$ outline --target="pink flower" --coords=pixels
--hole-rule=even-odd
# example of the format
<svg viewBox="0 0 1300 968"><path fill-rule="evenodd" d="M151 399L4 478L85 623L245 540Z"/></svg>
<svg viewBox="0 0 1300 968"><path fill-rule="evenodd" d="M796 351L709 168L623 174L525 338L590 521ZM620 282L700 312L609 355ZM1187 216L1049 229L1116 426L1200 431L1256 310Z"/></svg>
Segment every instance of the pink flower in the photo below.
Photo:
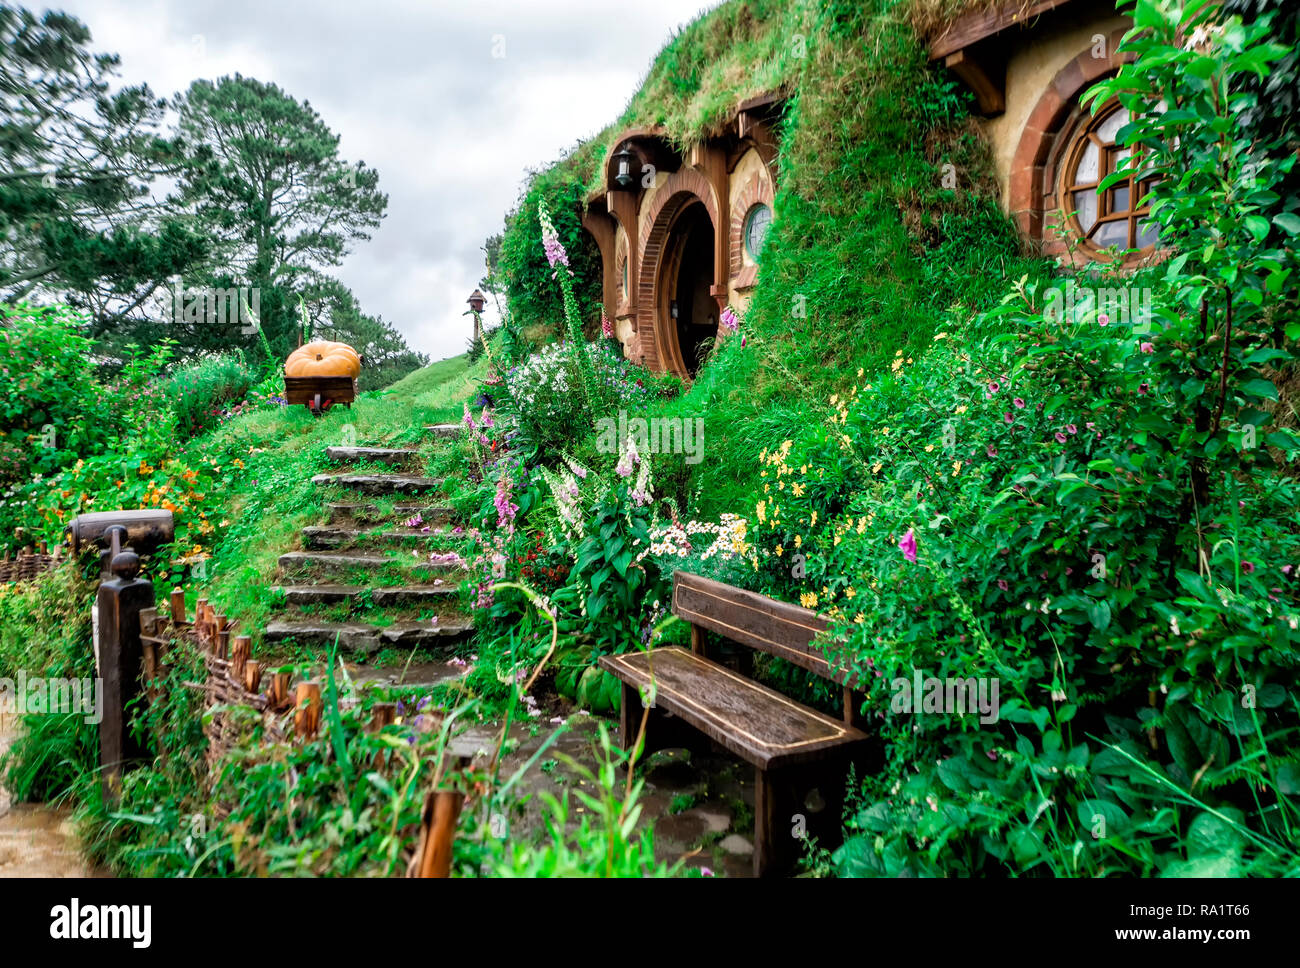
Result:
<svg viewBox="0 0 1300 968"><path fill-rule="evenodd" d="M1067 442L1067 437L1060 432L1056 432L1054 436L1057 442L1062 444Z"/></svg>
<svg viewBox="0 0 1300 968"><path fill-rule="evenodd" d="M996 456L998 452L996 448L991 444L986 445L986 452L987 456L991 458Z"/></svg>
<svg viewBox="0 0 1300 968"><path fill-rule="evenodd" d="M1242 561L1240 565L1242 573L1248 575L1253 574L1257 568L1251 561Z"/></svg>
<svg viewBox="0 0 1300 968"><path fill-rule="evenodd" d="M1149 390L1149 386L1145 381L1139 385L1138 390L1139 395L1146 395Z"/></svg>
<svg viewBox="0 0 1300 968"><path fill-rule="evenodd" d="M999 588L1004 591L1009 590L1009 586L1008 582L1004 579L1000 579L996 581Z"/></svg>
<svg viewBox="0 0 1300 968"><path fill-rule="evenodd" d="M913 530L909 529L898 542L898 546L903 553L906 560L913 563L917 562L917 542Z"/></svg>
<svg viewBox="0 0 1300 968"><path fill-rule="evenodd" d="M1101 313L1098 317L1098 323L1102 326L1107 326L1110 321L1109 315L1105 313Z"/></svg>
<svg viewBox="0 0 1300 968"><path fill-rule="evenodd" d="M739 324L739 320L732 308L729 306L722 311L720 318L721 325L729 331L734 332L738 329Z"/></svg>
<svg viewBox="0 0 1300 968"><path fill-rule="evenodd" d="M1014 406L1019 409L1025 409L1026 403L1021 397L1015 397L1013 401Z"/></svg>
<svg viewBox="0 0 1300 968"><path fill-rule="evenodd" d="M601 327L602 335L607 338L613 337L614 333L612 323L602 310Z"/></svg>
<svg viewBox="0 0 1300 968"><path fill-rule="evenodd" d="M1292 569L1292 565L1286 565L1281 568L1282 574L1289 575Z"/></svg>
<svg viewBox="0 0 1300 968"><path fill-rule="evenodd" d="M1152 354L1154 351L1154 345L1150 342L1141 342L1139 348L1142 354Z"/></svg>
<svg viewBox="0 0 1300 968"><path fill-rule="evenodd" d="M996 381L990 381L988 385L988 391L990 395L995 394L1001 389L1000 384Z"/></svg>
<svg viewBox="0 0 1300 968"><path fill-rule="evenodd" d="M1014 422L1014 415L1010 412L1004 412L1004 421L1009 424Z"/></svg>
<svg viewBox="0 0 1300 968"><path fill-rule="evenodd" d="M1073 424L1067 424L1066 427L1066 431L1071 435L1077 434L1077 426Z"/></svg>

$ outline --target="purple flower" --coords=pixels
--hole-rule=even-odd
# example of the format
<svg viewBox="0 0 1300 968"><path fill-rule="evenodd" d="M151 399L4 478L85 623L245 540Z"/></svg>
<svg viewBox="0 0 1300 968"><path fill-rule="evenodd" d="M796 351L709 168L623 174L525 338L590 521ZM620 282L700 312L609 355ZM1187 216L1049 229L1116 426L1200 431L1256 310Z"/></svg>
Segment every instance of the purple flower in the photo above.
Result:
<svg viewBox="0 0 1300 968"><path fill-rule="evenodd" d="M1004 579L998 579L997 582L998 588L1004 591L1009 590L1009 586L1008 582Z"/></svg>
<svg viewBox="0 0 1300 968"><path fill-rule="evenodd" d="M1241 570L1243 574L1249 575L1255 573L1256 567L1252 562L1243 560L1240 564Z"/></svg>
<svg viewBox="0 0 1300 968"><path fill-rule="evenodd" d="M721 325L731 332L737 331L739 324L739 320L732 308L729 306L722 311L720 318Z"/></svg>
<svg viewBox="0 0 1300 968"><path fill-rule="evenodd" d="M1019 397L1015 397L1013 401L1014 406L1019 409L1024 409L1026 405L1025 401Z"/></svg>
<svg viewBox="0 0 1300 968"><path fill-rule="evenodd" d="M463 421L471 431L477 429L467 403L463 405Z"/></svg>
<svg viewBox="0 0 1300 968"><path fill-rule="evenodd" d="M1014 422L1014 415L1010 412L1004 412L1004 421L1009 424Z"/></svg>
<svg viewBox="0 0 1300 968"><path fill-rule="evenodd" d="M1063 444L1067 442L1067 437L1060 432L1056 432L1054 436L1057 442Z"/></svg>
<svg viewBox="0 0 1300 968"><path fill-rule="evenodd" d="M913 530L909 529L898 542L898 546L903 553L906 560L912 563L917 562L917 542Z"/></svg>
<svg viewBox="0 0 1300 968"><path fill-rule="evenodd" d="M1066 427L1066 431L1071 435L1077 434L1077 426L1073 424L1067 424Z"/></svg>

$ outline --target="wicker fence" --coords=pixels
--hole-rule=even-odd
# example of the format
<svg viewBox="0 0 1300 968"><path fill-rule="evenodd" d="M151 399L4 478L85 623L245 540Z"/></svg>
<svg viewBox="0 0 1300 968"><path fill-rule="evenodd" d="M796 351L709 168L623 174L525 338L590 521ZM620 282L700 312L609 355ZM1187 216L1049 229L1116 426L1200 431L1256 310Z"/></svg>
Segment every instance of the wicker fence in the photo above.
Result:
<svg viewBox="0 0 1300 968"><path fill-rule="evenodd" d="M247 729L238 727L232 707L252 708L261 718L263 743L269 745L314 739L322 729L323 698L319 680L292 681L289 672L270 672L251 656L252 637L236 633L236 623L199 598L192 621L186 615L183 589L172 590L169 610L145 609L139 614L145 687L151 691L173 650L186 649L201 655L205 670L204 682L195 685L204 691L206 756L211 780L228 753L247 738ZM431 790L425 799L419 841L407 870L410 876L445 877L450 873L453 837L465 794L452 790ZM395 721L396 704L379 702L372 707L371 729L378 730ZM222 817L229 811L216 802L212 807ZM344 708L357 700L342 700Z"/></svg>
<svg viewBox="0 0 1300 968"><path fill-rule="evenodd" d="M36 578L55 567L62 560L60 556L61 549L56 547L53 554L49 553L43 541L36 550L30 547L23 549L12 559L6 554L0 561L0 583L12 583L25 581Z"/></svg>

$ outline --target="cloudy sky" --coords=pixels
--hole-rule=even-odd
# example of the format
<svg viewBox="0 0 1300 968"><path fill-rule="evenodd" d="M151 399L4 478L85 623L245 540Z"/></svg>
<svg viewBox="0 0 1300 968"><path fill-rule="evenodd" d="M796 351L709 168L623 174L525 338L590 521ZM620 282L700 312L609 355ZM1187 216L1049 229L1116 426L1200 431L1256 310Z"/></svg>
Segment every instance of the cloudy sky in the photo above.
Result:
<svg viewBox="0 0 1300 968"><path fill-rule="evenodd" d="M349 256L337 273L359 298L364 309L394 323L414 348L438 359L462 352L470 331L464 301L482 274L481 244L516 201L528 169L539 167L616 118L635 90L656 52L673 32L716 0L658 0L650 4L613 0L73 0L51 5L80 17L93 31L93 49L119 53L125 83L145 83L167 97L198 79L237 73L276 83L294 98L309 101L341 139L342 158L376 167L389 201L387 217L372 239Z"/></svg>

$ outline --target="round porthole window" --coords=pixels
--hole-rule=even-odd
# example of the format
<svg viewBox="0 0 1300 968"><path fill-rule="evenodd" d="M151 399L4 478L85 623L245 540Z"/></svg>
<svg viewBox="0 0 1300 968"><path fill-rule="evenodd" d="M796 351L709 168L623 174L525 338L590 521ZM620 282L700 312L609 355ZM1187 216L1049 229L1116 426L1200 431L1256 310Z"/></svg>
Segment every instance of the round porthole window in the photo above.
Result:
<svg viewBox="0 0 1300 968"><path fill-rule="evenodd" d="M1146 197L1152 181L1138 182L1131 177L1118 181L1099 194L1100 183L1119 168L1130 156L1131 150L1116 143L1116 135L1130 120L1128 111L1117 103L1099 112L1092 121L1076 133L1066 153L1059 190L1059 205L1065 213L1073 213L1070 221L1080 239L1093 249L1149 250L1156 245L1158 225L1150 216Z"/></svg>
<svg viewBox="0 0 1300 968"><path fill-rule="evenodd" d="M772 220L772 213L770 208L761 202L751 207L746 215L744 226L744 237L746 249L754 260L758 263Z"/></svg>

